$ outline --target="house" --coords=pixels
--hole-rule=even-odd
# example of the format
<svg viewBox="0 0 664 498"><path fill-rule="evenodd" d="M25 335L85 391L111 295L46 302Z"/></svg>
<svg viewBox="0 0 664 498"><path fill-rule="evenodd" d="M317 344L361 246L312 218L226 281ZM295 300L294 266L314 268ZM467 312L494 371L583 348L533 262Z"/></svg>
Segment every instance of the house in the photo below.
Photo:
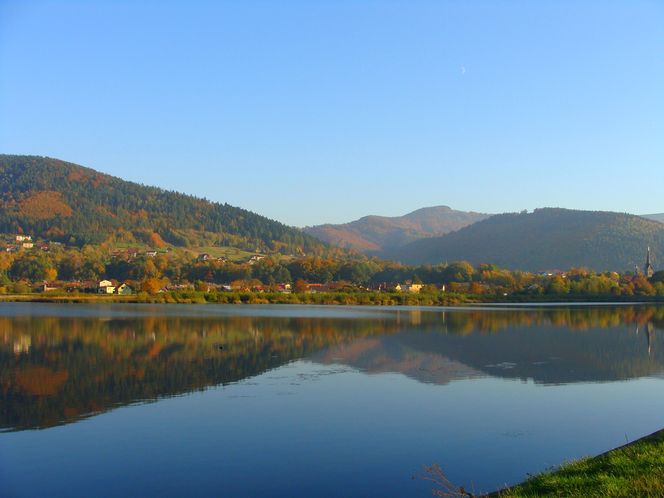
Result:
<svg viewBox="0 0 664 498"><path fill-rule="evenodd" d="M254 255L249 258L248 263L251 264L251 265L256 263L265 258L265 256L263 255Z"/></svg>
<svg viewBox="0 0 664 498"><path fill-rule="evenodd" d="M111 281L107 280L103 280L98 283L98 293L101 294L111 294L115 293L116 288Z"/></svg>
<svg viewBox="0 0 664 498"><path fill-rule="evenodd" d="M277 284L277 291L281 293L291 293L292 289L292 287L290 283L284 283L280 284Z"/></svg>
<svg viewBox="0 0 664 498"><path fill-rule="evenodd" d="M394 289L398 292L402 292L419 293L422 288L423 288L423 284L416 284L407 283L403 284L397 284Z"/></svg>
<svg viewBox="0 0 664 498"><path fill-rule="evenodd" d="M129 295L133 294L133 290L130 286L125 283L124 283L117 287L117 294L120 295Z"/></svg>
<svg viewBox="0 0 664 498"><path fill-rule="evenodd" d="M26 249L32 249L34 246L35 245L31 242L23 242L22 245L23 248Z"/></svg>
<svg viewBox="0 0 664 498"><path fill-rule="evenodd" d="M210 255L207 253L202 253L198 255L198 261L207 261L210 259Z"/></svg>
<svg viewBox="0 0 664 498"><path fill-rule="evenodd" d="M193 290L194 286L191 284L171 284L165 287L167 291L188 290Z"/></svg>
<svg viewBox="0 0 664 498"><path fill-rule="evenodd" d="M57 290L59 288L56 283L44 281L42 287L42 291L45 292Z"/></svg>
<svg viewBox="0 0 664 498"><path fill-rule="evenodd" d="M326 284L318 283L309 283L308 285L307 283L307 288L306 292L309 293L318 293L329 292L330 290L330 285Z"/></svg>
<svg viewBox="0 0 664 498"><path fill-rule="evenodd" d="M16 242L28 242L32 241L32 237L29 235L16 235Z"/></svg>
<svg viewBox="0 0 664 498"><path fill-rule="evenodd" d="M145 254L148 257L156 257L157 253L157 251L149 250L151 251L146 251Z"/></svg>

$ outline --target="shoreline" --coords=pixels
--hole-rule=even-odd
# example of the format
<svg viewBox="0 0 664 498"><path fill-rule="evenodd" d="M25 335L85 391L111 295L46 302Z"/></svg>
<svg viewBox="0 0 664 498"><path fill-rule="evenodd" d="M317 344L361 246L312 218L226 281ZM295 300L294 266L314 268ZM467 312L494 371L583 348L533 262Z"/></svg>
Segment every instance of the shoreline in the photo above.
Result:
<svg viewBox="0 0 664 498"><path fill-rule="evenodd" d="M82 294L49 294L45 293L0 295L0 302L56 303L61 304L103 303L146 304L267 304L322 305L341 306L345 305L370 306L466 306L470 308L478 306L494 306L498 307L517 306L576 306L591 305L604 306L625 305L664 304L664 298L655 296L640 296L630 299L623 297L593 296L547 296L547 299L534 299L530 296L513 296L509 298L449 293L433 295L377 292L357 293L288 293L266 292L227 292L211 293L199 291L188 291L157 294L142 293L123 296L113 295Z"/></svg>
<svg viewBox="0 0 664 498"><path fill-rule="evenodd" d="M518 484L486 494L478 495L483 498L512 498L542 496L600 496L604 497L623 496L662 496L664 492L664 428L650 434L592 457L587 457L562 463L554 470L535 475Z"/></svg>

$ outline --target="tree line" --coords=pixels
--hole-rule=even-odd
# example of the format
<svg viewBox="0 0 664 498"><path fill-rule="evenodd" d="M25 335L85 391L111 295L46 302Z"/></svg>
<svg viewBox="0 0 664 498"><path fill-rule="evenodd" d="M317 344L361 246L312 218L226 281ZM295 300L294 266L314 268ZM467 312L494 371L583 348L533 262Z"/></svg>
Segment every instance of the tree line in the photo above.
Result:
<svg viewBox="0 0 664 498"><path fill-rule="evenodd" d="M114 256L108 248L88 245L82 248L54 246L48 251L35 250L0 253L0 286L7 292L24 292L44 282L96 281L106 279L129 282L138 290L153 293L170 286L192 286L200 290L216 285L232 286L233 290L258 291L276 290L277 284L291 284L294 291L304 292L311 289L309 283L326 284L325 288L354 292L365 290L391 291L397 283L416 283L421 293L451 292L483 296L605 296L609 297L664 296L664 271L657 272L650 280L638 272L597 272L577 267L563 273L547 274L507 270L491 264L473 265L464 261L432 265L405 265L395 262L361 256L338 258L312 256L285 258L279 255L266 256L258 261L234 262L213 258L203 261L195 253L182 249L171 249L150 255L143 253L133 257Z"/></svg>

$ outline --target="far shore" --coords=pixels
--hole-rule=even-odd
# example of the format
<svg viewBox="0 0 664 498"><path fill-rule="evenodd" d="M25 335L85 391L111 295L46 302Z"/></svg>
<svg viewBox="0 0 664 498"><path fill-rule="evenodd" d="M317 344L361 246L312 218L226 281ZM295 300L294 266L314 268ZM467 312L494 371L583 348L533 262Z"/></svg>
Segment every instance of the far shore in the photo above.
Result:
<svg viewBox="0 0 664 498"><path fill-rule="evenodd" d="M493 295L478 295L455 293L443 293L425 294L389 292L335 292L311 293L248 292L171 291L157 294L140 293L129 295L106 295L82 293L56 293L0 294L0 302L64 303L140 303L191 304L279 304L312 305L421 306L464 306L493 305L497 306L520 305L540 305L544 306L567 305L606 305L651 304L664 303L664 298L656 296L636 296L576 295L544 296L522 295L499 296Z"/></svg>

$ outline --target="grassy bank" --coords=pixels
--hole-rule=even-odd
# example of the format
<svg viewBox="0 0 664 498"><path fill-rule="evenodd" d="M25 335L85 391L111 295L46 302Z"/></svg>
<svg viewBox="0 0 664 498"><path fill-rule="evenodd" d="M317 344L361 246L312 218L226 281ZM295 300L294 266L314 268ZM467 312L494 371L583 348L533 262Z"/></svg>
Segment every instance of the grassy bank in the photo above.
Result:
<svg viewBox="0 0 664 498"><path fill-rule="evenodd" d="M662 298L650 296L612 297L592 295L564 296L532 296L524 295L498 296L448 292L430 293L371 292L362 291L350 292L298 293L263 292L209 292L187 290L150 294L143 292L127 296L80 293L51 292L20 294L0 294L0 302L40 302L63 303L193 303L202 304L206 303L227 304L303 304L326 305L384 305L441 306L487 303L548 303L552 302L581 303L606 302L622 303L637 302L662 302Z"/></svg>
<svg viewBox="0 0 664 498"><path fill-rule="evenodd" d="M588 458L562 465L558 470L535 476L516 486L487 495L493 498L515 498L555 496L562 497L664 497L664 429L653 434L593 458Z"/></svg>
<svg viewBox="0 0 664 498"><path fill-rule="evenodd" d="M140 293L127 296L90 294L82 293L44 293L0 295L0 302L97 303L178 303L201 304L209 303L224 304L303 304L326 305L454 305L481 302L473 296L454 293L422 294L373 292L280 293L276 292L212 292L190 291L174 291L155 294Z"/></svg>

